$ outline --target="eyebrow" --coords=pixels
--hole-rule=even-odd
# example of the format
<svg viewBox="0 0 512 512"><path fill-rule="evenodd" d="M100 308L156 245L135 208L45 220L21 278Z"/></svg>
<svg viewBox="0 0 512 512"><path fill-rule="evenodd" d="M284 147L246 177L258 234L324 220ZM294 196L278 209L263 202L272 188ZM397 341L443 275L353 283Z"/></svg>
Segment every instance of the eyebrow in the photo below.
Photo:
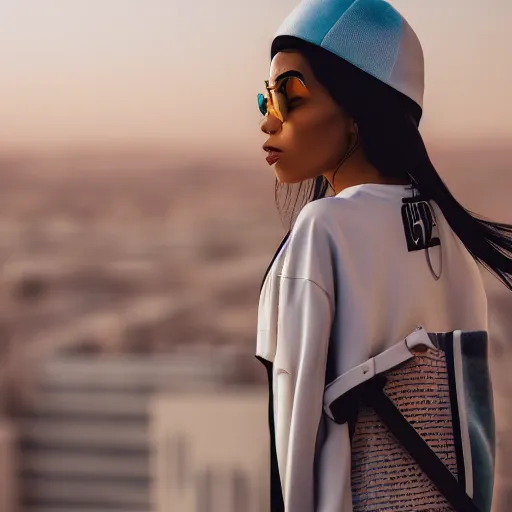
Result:
<svg viewBox="0 0 512 512"><path fill-rule="evenodd" d="M279 75L276 79L274 83L274 85L278 84L282 79L289 77L297 77L303 80L304 82L304 78L303 74L296 70L289 70Z"/></svg>

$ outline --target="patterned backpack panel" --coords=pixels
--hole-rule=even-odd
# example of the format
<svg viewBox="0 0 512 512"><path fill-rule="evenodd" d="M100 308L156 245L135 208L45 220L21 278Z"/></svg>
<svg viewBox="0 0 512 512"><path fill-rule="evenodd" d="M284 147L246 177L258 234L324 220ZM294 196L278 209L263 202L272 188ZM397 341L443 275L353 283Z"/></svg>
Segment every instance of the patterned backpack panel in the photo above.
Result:
<svg viewBox="0 0 512 512"><path fill-rule="evenodd" d="M488 361L488 337L486 331L430 333L420 326L402 341L337 378L327 386L324 396L324 409L328 417L339 423L349 422L352 438L352 491L354 512L410 512L414 511L449 512L469 508L483 512L490 512L493 492L495 453L495 435L492 390ZM443 493L456 491L458 498L448 500ZM411 438L418 438L406 449L402 443L411 444ZM384 422L381 415L388 415L395 410ZM422 455L410 455L419 449ZM378 407L379 415L372 407Z"/></svg>
<svg viewBox="0 0 512 512"><path fill-rule="evenodd" d="M418 464L389 431L371 407L360 405L352 443L352 491L354 512L395 511L411 510L448 512L453 510L444 497L420 468ZM456 477L457 465L451 415L449 384L444 351L430 348L426 353L421 354L386 373L387 381L384 391L406 418Z"/></svg>

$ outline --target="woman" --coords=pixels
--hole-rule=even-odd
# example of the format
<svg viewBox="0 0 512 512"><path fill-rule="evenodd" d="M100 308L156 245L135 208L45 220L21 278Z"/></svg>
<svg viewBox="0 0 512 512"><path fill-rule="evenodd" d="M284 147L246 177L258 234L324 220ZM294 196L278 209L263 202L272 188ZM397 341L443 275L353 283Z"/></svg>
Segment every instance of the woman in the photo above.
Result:
<svg viewBox="0 0 512 512"><path fill-rule="evenodd" d="M272 44L267 94L258 97L268 163L275 166L278 188L297 183L305 205L290 220L290 228L268 268L262 284L258 314L257 358L267 366L270 389L269 420L271 435L271 511L302 512L342 512L366 510L489 510L492 494L494 455L492 400L486 357L487 301L477 262L488 268L512 290L512 227L477 218L456 201L431 164L418 129L422 113L424 82L423 54L418 38L403 17L384 0L312 0L302 2L281 25ZM387 417L390 405L379 390L363 394L362 381L375 382L372 376L387 373L387 397L392 383L398 391L391 409L405 397L415 396L397 416Z"/></svg>

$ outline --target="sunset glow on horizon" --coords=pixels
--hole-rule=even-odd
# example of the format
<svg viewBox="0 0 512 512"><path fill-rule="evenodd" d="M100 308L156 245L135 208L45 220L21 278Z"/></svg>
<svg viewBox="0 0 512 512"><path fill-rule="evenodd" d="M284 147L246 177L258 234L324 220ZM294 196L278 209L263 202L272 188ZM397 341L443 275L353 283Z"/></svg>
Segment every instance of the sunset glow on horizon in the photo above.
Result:
<svg viewBox="0 0 512 512"><path fill-rule="evenodd" d="M260 149L259 116L255 98L268 74L270 40L279 23L297 4L297 0L283 0L277 4L268 0L241 4L233 0L221 3L199 0L195 2L118 0L46 0L36 3L26 1L4 0L0 25L0 62L2 66L0 109L2 116L0 147L5 150L15 149L124 146L178 147L205 151L236 146L250 153ZM423 132L435 139L512 139L512 109L508 96L512 86L512 55L509 28L512 17L512 1L492 0L487 2L426 0L421 1L393 0L392 4L406 17L422 41L426 60L426 88Z"/></svg>

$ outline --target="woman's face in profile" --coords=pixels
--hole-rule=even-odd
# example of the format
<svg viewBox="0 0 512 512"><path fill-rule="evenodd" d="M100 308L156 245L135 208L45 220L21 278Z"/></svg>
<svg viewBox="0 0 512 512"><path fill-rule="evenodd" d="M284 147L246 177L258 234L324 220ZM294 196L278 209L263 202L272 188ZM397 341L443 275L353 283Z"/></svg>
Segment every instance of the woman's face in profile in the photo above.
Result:
<svg viewBox="0 0 512 512"><path fill-rule="evenodd" d="M269 112L263 119L259 128L268 135L264 145L267 150L271 147L280 151L269 153L269 162L274 165L277 178L280 183L297 183L333 171L337 166L349 148L354 131L353 121L332 98L327 91L315 78L307 60L299 52L279 52L271 62L269 81L270 86L278 85L287 78L279 79L281 75L293 72L301 74L306 88L291 88L290 94L283 100L286 104L286 112L282 121Z"/></svg>

